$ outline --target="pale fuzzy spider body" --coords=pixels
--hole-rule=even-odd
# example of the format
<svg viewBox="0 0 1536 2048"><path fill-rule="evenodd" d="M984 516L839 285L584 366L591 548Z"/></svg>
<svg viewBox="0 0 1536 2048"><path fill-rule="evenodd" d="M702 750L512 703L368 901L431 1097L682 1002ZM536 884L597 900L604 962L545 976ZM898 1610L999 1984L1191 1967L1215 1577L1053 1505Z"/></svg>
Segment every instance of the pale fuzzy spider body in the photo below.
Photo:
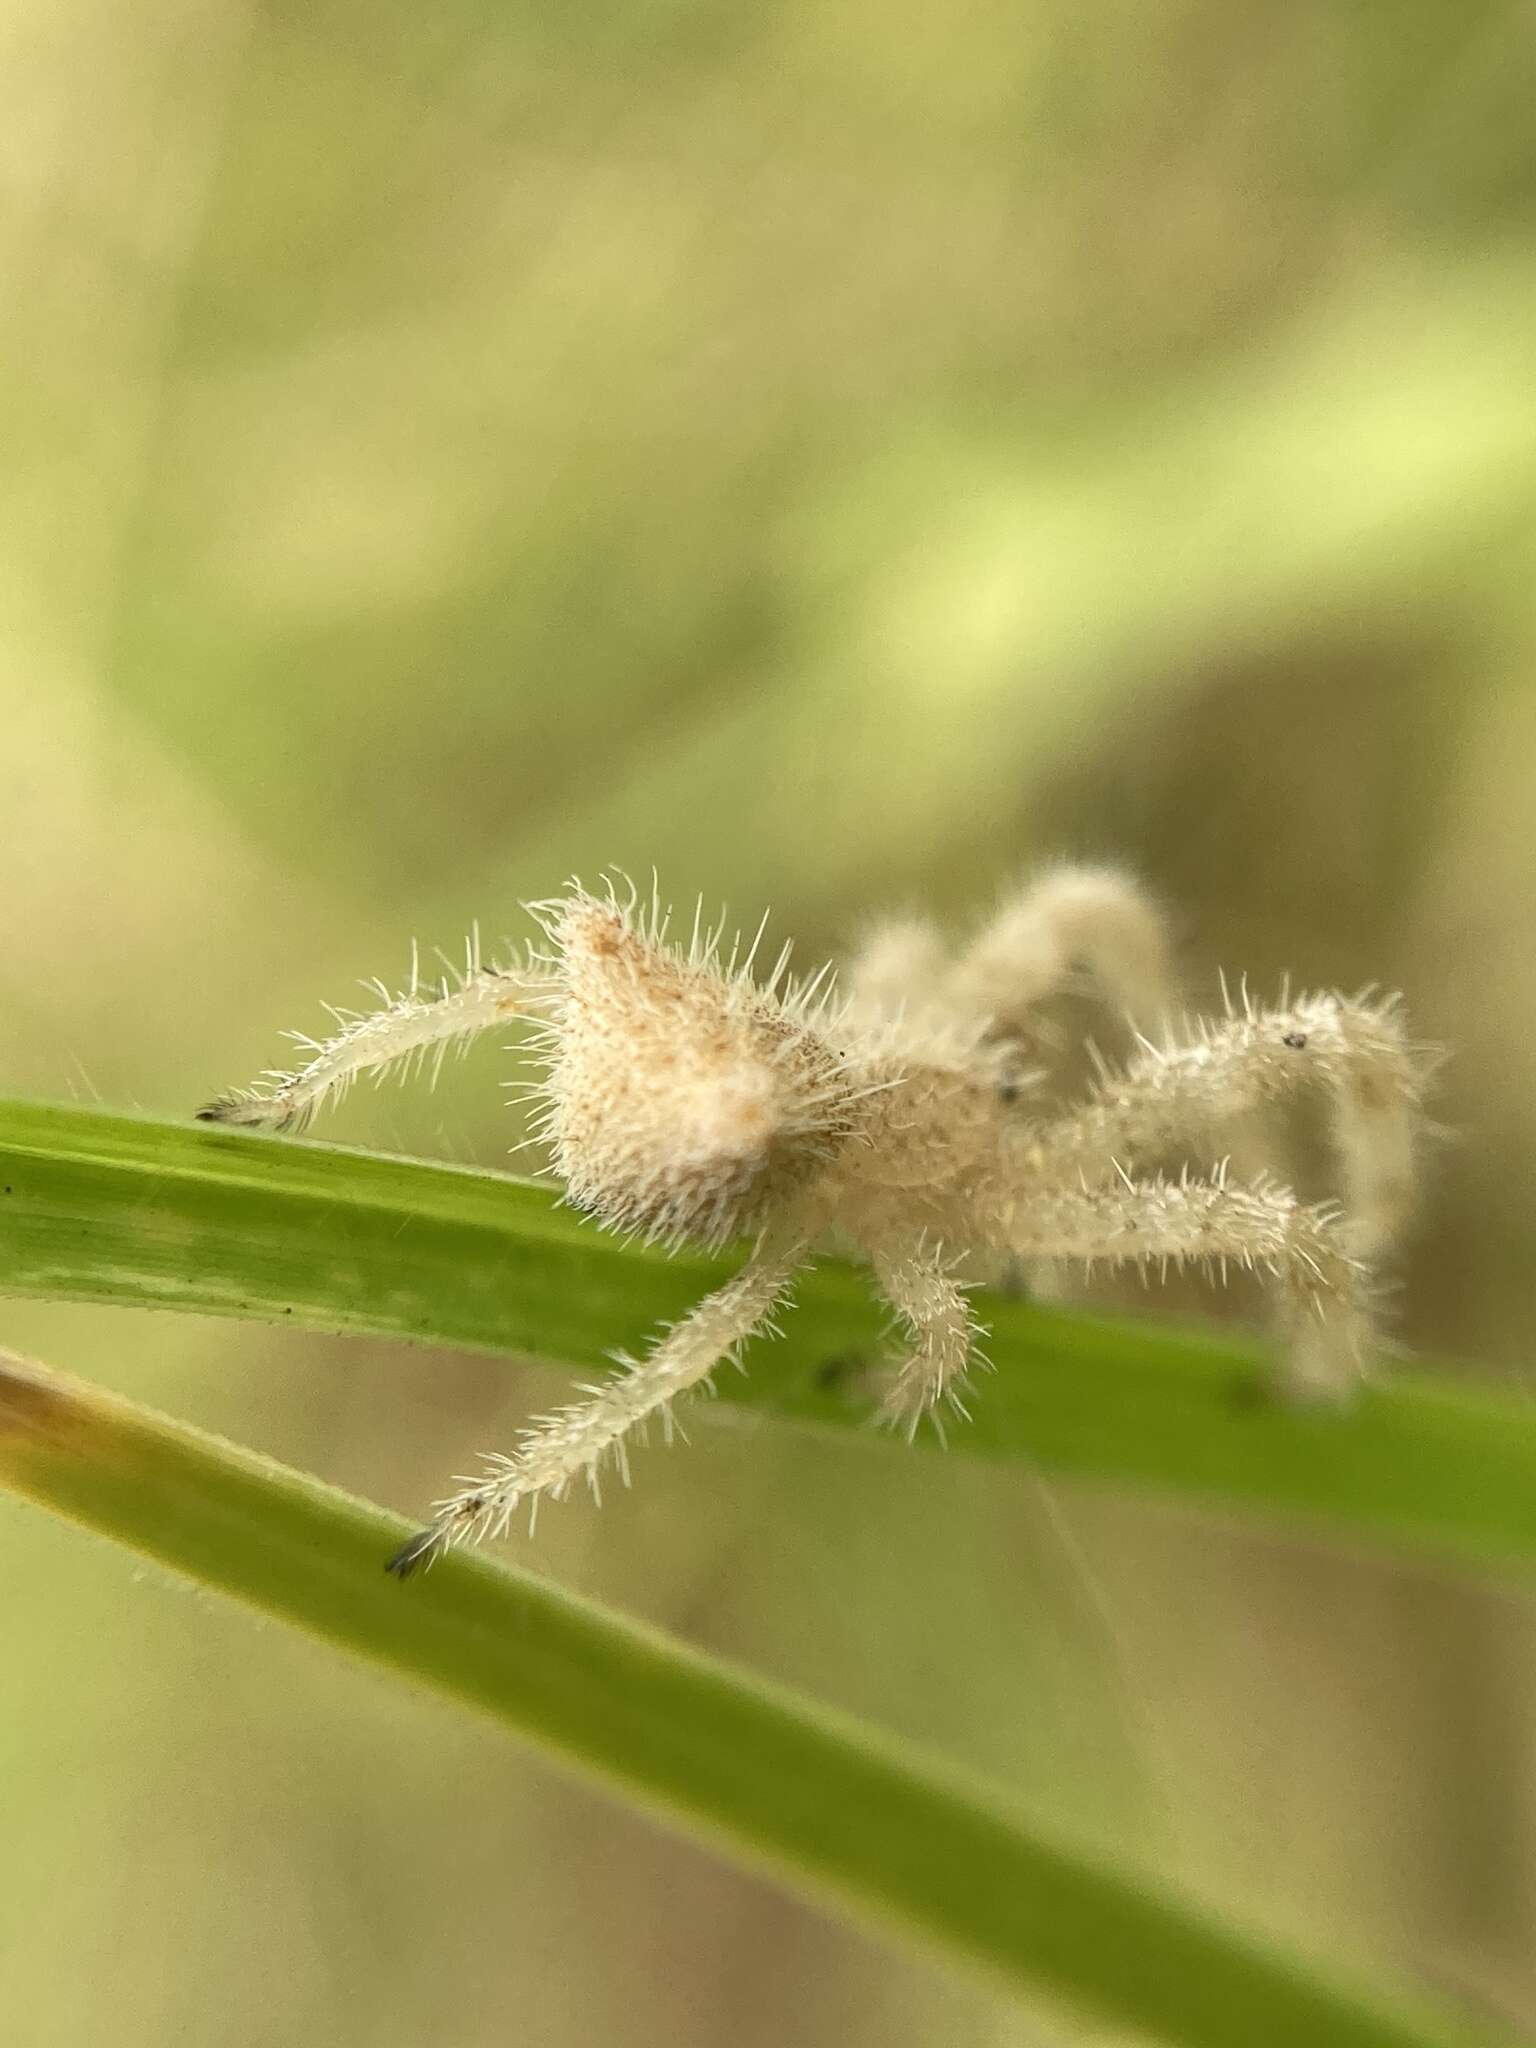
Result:
<svg viewBox="0 0 1536 2048"><path fill-rule="evenodd" d="M1161 919L1130 882L1111 873L1066 869L1024 891L955 959L925 924L882 925L852 961L840 996L827 976L787 983L787 950L764 976L708 934L676 946L655 904L643 914L632 895L572 893L537 910L550 944L496 968L471 959L457 983L391 998L373 1014L340 1016L333 1039L304 1042L307 1062L202 1112L214 1120L292 1128L362 1072L445 1049L513 1016L534 1019L541 1138L572 1202L611 1227L678 1245L755 1240L741 1271L585 1399L533 1424L514 1453L491 1456L390 1564L401 1576L446 1545L504 1531L517 1507L614 1461L627 1473L627 1439L771 1321L803 1266L822 1247L863 1255L908 1335L886 1391L885 1413L910 1428L943 1402L963 1412L962 1388L981 1333L969 1303L970 1279L1018 1261L1256 1270L1273 1301L1285 1380L1298 1390L1343 1391L1370 1360L1372 1269L1407 1211L1424 1057L1407 1042L1395 1001L1315 995L1267 1009L1243 1003L1175 1038L1168 1024L1168 961ZM1342 1205L1308 1206L1266 1176L1236 1181L1221 1158L1263 1108L1313 1083L1327 1090L1342 1171ZM1146 1036L1120 1071L1103 1067L1085 1102L1053 1113L1029 1059L1041 1002L1085 981ZM1157 1164L1178 1152L1217 1164L1170 1180Z"/></svg>

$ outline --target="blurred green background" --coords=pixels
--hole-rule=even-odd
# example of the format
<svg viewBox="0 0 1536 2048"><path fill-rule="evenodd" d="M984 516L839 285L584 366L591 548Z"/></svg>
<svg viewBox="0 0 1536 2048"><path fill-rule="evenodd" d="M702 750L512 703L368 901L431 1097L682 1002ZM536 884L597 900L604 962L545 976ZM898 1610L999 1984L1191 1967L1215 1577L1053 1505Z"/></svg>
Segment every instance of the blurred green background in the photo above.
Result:
<svg viewBox="0 0 1536 2048"><path fill-rule="evenodd" d="M1077 853L1132 863L1175 912L1189 997L1210 999L1216 968L1405 988L1420 1032L1451 1046L1429 1186L1397 1301L1400 1340L1526 1382L1536 1133L1536 696L1536 22L1518 5L973 0L951 11L850 0L580 0L521 6L392 0L5 0L0 12L0 1086L177 1114L277 1057L279 1035L427 945L520 928L517 903L612 861L775 922L814 961L880 905L974 916L1032 860ZM1285 1930L1414 1971L1482 2011L1536 2027L1536 1631L1520 1594L952 1458L895 1459L715 1417L599 1513L573 1502L512 1546L538 1568L934 1743ZM526 1760L497 1735L186 1590L34 1512L0 1503L0 2029L19 2048L463 2044L892 2048L1053 2040L1037 2018L834 1925ZM153 1316L7 1303L3 1338L414 1512L559 1383L491 1362ZM327 1134L457 1160L501 1161L508 1054L483 1047L433 1095L360 1092Z"/></svg>

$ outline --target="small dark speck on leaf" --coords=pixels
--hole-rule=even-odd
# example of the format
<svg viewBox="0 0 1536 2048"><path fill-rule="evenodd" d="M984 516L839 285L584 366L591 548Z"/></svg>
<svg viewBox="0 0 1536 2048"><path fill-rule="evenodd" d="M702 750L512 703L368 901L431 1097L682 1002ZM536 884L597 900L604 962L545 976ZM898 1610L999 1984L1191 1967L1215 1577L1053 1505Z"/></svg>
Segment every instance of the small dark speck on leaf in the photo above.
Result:
<svg viewBox="0 0 1536 2048"><path fill-rule="evenodd" d="M835 1353L820 1364L815 1373L815 1385L821 1390L831 1390L843 1385L863 1369L864 1359L856 1352Z"/></svg>
<svg viewBox="0 0 1536 2048"><path fill-rule="evenodd" d="M1239 1373L1228 1385L1228 1404L1239 1414L1258 1414L1277 1406L1276 1389L1271 1375L1260 1370Z"/></svg>

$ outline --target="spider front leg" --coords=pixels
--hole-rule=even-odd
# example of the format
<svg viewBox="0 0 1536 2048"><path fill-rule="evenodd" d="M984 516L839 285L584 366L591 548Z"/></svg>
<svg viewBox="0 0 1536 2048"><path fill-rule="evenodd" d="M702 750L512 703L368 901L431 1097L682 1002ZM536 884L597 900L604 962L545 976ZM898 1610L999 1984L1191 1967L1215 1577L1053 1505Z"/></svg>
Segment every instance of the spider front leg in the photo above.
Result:
<svg viewBox="0 0 1536 2048"><path fill-rule="evenodd" d="M1142 1267L1197 1264L1209 1273L1235 1263L1258 1274L1270 1291L1285 1352L1282 1376L1295 1393L1340 1395L1360 1377L1368 1364L1372 1338L1363 1267L1348 1251L1333 1211L1303 1206L1288 1189L1265 1184L1229 1185L1224 1179L1134 1180L1122 1174L1104 1186L1068 1189L1049 1186L1007 1204L994 1226L1004 1247L1024 1256L1118 1266L1128 1261Z"/></svg>
<svg viewBox="0 0 1536 2048"><path fill-rule="evenodd" d="M944 1401L964 1416L961 1388L979 1330L970 1312L965 1288L953 1278L940 1251L920 1244L914 1251L878 1251L873 1262L882 1291L907 1324L913 1342L895 1372L882 1405L882 1415L914 1436L922 1416Z"/></svg>
<svg viewBox="0 0 1536 2048"><path fill-rule="evenodd" d="M774 1249L763 1243L742 1270L672 1326L644 1361L619 1360L624 1370L601 1386L583 1389L593 1397L536 1421L514 1453L488 1455L484 1474L441 1503L432 1524L407 1542L388 1562L387 1569L402 1579L447 1547L505 1532L518 1505L545 1494L560 1497L573 1479L585 1473L595 1489L600 1465L610 1456L627 1479L627 1437L659 1412L667 1420L672 1401L704 1380L718 1363L767 1323L804 1261L805 1246L799 1241Z"/></svg>
<svg viewBox="0 0 1536 2048"><path fill-rule="evenodd" d="M359 1074L372 1070L381 1077L387 1067L434 1052L438 1067L453 1042L464 1044L483 1031L555 1000L559 985L551 970L521 963L502 968L483 968L472 940L464 973L427 994L419 991L414 970L410 990L393 995L379 982L382 1007L370 1013L332 1012L340 1028L327 1040L292 1034L308 1058L291 1071L269 1071L252 1089L233 1091L196 1112L200 1120L283 1130L303 1129L327 1100L343 1095Z"/></svg>

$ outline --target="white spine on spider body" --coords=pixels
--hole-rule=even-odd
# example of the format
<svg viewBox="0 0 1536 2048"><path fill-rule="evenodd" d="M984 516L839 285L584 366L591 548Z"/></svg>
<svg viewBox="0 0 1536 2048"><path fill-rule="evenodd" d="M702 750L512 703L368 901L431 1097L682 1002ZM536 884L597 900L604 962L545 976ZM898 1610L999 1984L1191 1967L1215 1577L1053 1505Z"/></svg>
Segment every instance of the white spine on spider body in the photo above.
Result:
<svg viewBox="0 0 1536 2048"><path fill-rule="evenodd" d="M513 1453L489 1457L390 1564L401 1576L446 1545L504 1531L517 1508L615 1463L627 1479L627 1443L654 1416L670 1430L671 1404L771 1322L807 1259L833 1241L862 1253L909 1337L886 1391L885 1414L909 1428L943 1403L959 1410L979 1334L965 1276L1010 1261L1255 1270L1272 1294L1286 1380L1300 1390L1340 1391L1367 1366L1372 1340L1370 1267L1399 1229L1411 1198L1415 1128L1428 1059L1407 1040L1397 1002L1323 994L1261 1009L1247 998L1175 1036L1168 1025L1168 952L1159 915L1124 876L1066 868L1013 897L973 944L952 960L930 928L908 920L872 931L835 995L830 973L788 980L788 948L758 977L757 944L723 950L719 929L673 944L657 902L641 909L633 892L571 893L534 909L549 944L488 968L473 942L462 974L432 992L413 986L367 1015L339 1014L333 1038L302 1041L305 1061L203 1111L212 1120L295 1127L363 1072L432 1057L515 1015L535 1022L537 1129L572 1202L612 1228L677 1245L755 1240L742 1270L586 1398L532 1424ZM1310 1081L1327 1091L1342 1172L1342 1205L1308 1206L1263 1173L1241 1182L1227 1170L1220 1141ZM1102 1063L1085 1101L1051 1114L1033 1097L1027 1059L1037 1006L1062 990L1087 986L1148 1036L1118 1069ZM1170 1180L1158 1166L1178 1151L1220 1164Z"/></svg>

